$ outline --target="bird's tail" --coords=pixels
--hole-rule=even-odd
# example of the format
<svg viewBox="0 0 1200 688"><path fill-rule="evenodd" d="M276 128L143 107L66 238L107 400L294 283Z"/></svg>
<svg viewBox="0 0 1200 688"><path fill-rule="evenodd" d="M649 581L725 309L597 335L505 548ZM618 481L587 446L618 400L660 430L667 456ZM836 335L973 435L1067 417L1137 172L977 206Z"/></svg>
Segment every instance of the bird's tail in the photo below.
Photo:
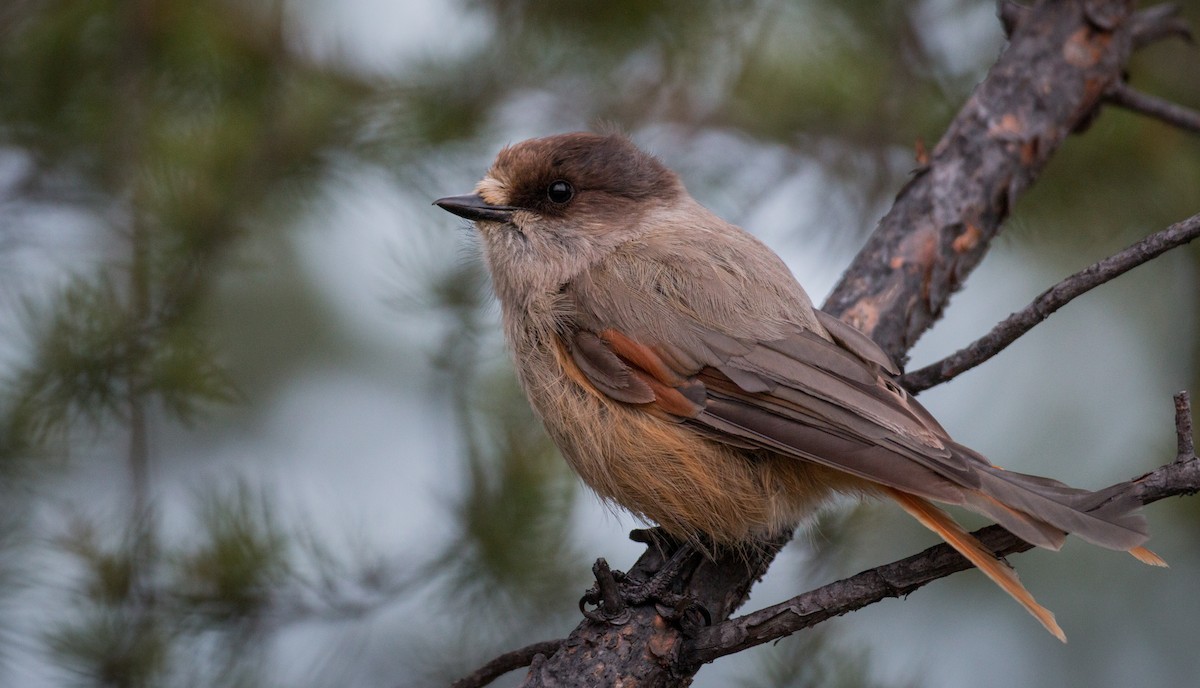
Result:
<svg viewBox="0 0 1200 688"><path fill-rule="evenodd" d="M1031 613L1048 631L1061 641L1066 642L1066 636L1055 620L1054 614L1038 603L1020 581L1015 571L1004 562L998 559L973 536L958 525L948 514L925 499L888 487L883 487L884 492L892 497L901 507L925 526L936 533Z"/></svg>
<svg viewBox="0 0 1200 688"><path fill-rule="evenodd" d="M1167 566L1162 559L1141 544L1148 538L1146 520L1139 511L1141 505L1126 482L1095 492L1073 488L1052 479L1003 470L990 464L983 457L960 445L955 448L975 459L978 487L961 487L961 505L988 516L1019 537L1034 545L1057 550L1070 532L1092 543L1112 549L1126 551L1143 563L1156 566ZM1065 642L1065 637L1050 611L1038 604L1020 582L1015 572L991 553L973 536L965 531L946 513L924 498L895 488L885 487L884 491L912 516L935 532L1021 604L1054 635Z"/></svg>
<svg viewBox="0 0 1200 688"><path fill-rule="evenodd" d="M964 488L962 505L989 517L1031 544L1055 550L1059 550L1068 532L1099 546L1129 553L1144 563L1165 567L1165 561L1141 545L1149 538L1146 519L1140 511L1141 504L1127 481L1095 492L1071 487L1052 479L1004 470L975 455L980 461L976 465L979 484L977 488ZM966 448L956 447L962 451L971 452Z"/></svg>

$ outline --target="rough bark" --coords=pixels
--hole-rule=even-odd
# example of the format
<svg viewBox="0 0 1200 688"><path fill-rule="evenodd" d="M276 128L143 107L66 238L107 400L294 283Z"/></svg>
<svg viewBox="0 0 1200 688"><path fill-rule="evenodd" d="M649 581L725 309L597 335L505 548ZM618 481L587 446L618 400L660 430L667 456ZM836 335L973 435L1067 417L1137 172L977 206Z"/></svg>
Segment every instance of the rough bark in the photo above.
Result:
<svg viewBox="0 0 1200 688"><path fill-rule="evenodd" d="M1133 46L1132 3L1123 0L1087 1L1042 2L1024 14L1002 55L956 116L923 168L919 169L844 274L823 308L872 335L889 354L902 361L913 344L940 316L950 297L983 257L1018 198L1028 188L1070 133L1086 126L1097 113L1106 91L1119 82Z"/></svg>

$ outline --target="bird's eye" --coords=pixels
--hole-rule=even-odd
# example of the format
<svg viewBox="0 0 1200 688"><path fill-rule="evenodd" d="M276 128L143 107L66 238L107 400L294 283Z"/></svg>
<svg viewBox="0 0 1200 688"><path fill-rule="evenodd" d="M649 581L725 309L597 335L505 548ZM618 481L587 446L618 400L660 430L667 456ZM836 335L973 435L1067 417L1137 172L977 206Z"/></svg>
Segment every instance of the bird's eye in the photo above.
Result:
<svg viewBox="0 0 1200 688"><path fill-rule="evenodd" d="M568 182L563 180L559 180L551 183L547 188L547 196L550 201L556 204L564 204L570 201L573 197L575 192L573 186Z"/></svg>

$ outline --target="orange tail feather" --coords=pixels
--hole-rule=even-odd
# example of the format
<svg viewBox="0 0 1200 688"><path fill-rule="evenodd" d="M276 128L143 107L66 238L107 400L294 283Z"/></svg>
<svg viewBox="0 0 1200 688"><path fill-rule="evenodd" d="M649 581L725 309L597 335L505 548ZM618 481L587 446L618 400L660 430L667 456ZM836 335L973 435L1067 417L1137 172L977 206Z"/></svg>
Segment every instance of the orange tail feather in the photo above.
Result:
<svg viewBox="0 0 1200 688"><path fill-rule="evenodd" d="M1143 563L1154 566L1161 567L1168 567L1167 562L1150 550L1144 547L1139 546L1128 550L1130 554Z"/></svg>
<svg viewBox="0 0 1200 688"><path fill-rule="evenodd" d="M1021 583L1015 571L988 551L978 540L959 526L948 514L925 499L892 488L884 487L884 491L890 496L907 512L925 526L936 533L1032 614L1047 630L1062 642L1066 642L1066 636L1056 622L1053 613L1039 604Z"/></svg>

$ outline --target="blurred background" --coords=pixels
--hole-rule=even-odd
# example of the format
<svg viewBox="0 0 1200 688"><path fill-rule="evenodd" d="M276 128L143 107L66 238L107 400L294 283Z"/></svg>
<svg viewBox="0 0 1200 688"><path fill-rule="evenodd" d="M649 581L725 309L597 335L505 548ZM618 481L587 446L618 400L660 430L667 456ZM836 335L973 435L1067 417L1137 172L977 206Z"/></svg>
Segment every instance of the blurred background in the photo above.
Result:
<svg viewBox="0 0 1200 688"><path fill-rule="evenodd" d="M430 201L470 191L500 146L532 136L615 124L678 171L696 198L775 247L819 303L914 167L918 140L930 148L1004 45L993 3L947 0L910 2L609 0L605 2L381 0L8 0L0 10L0 686L441 686L506 650L569 633L595 556L625 569L642 549L625 538L635 520L601 507L567 470L528 412L511 372L471 228ZM1062 646L980 575L965 573L702 669L696 686L1183 686L1199 674L1200 499L1153 504L1151 547L1172 563L1163 571L1081 543L1015 558L1027 587L1057 614L1072 643ZM1171 395L1182 388L1200 395L1200 246L1176 251L1078 300L994 360L921 398L957 438L1005 466L1097 488L1167 463L1174 455ZM1159 123L1107 108L1087 133L1067 142L938 326L914 349L911 366L925 364L965 344L1062 277L1200 209L1200 140ZM931 545L934 538L892 506L872 504L830 512L784 552L749 604L761 606ZM1200 106L1200 51L1178 40L1145 48L1130 65L1133 85L1193 107ZM1183 12L1200 26L1200 3L1185 2Z"/></svg>

